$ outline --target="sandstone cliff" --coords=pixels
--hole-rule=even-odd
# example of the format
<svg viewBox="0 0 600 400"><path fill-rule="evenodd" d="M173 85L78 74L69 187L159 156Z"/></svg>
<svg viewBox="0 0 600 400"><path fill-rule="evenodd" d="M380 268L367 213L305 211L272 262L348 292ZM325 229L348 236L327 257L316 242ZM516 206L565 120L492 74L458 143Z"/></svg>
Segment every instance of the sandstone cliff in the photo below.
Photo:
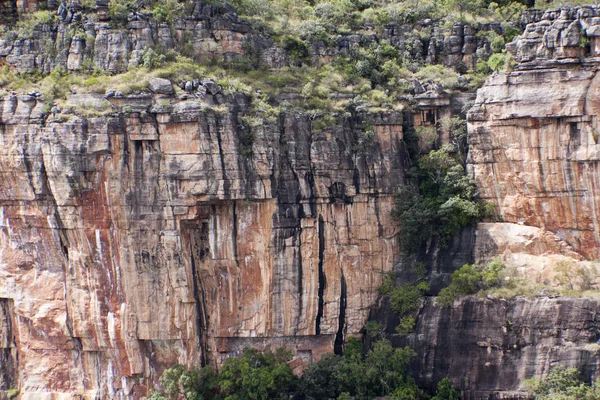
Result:
<svg viewBox="0 0 600 400"><path fill-rule="evenodd" d="M597 212L599 208L597 190L599 155L597 116L599 112L597 6L529 13L524 16L529 22L523 34L507 46L517 62L513 71L494 74L479 91L475 103L468 116L469 151L467 168L476 181L481 197L495 206L500 222L479 224L472 247L474 261L483 262L497 256L516 268L528 281L554 285L558 265L573 265L568 274L575 275L575 265L590 272L582 287L598 287L598 273L594 260L598 258L600 247ZM397 341L414 345L420 355L413 366L421 384L431 386L444 376L450 376L466 399L526 398L520 383L525 379L546 373L555 365L562 364L579 368L588 382L598 378L599 358L595 348L598 338L597 299L575 298L517 298L507 300L468 298L457 302L446 312L427 300L420 311L416 334ZM389 328L398 323L388 313L379 311L375 316Z"/></svg>
<svg viewBox="0 0 600 400"><path fill-rule="evenodd" d="M163 369L178 362L189 364L234 353L246 346L296 348L296 354L306 362L341 343L345 335L360 332L383 276L394 264L397 248L389 215L393 191L404 181L401 117L397 115L372 115L375 136L367 152L357 153L351 149L361 133L352 127L359 120L350 120L323 133L312 132L310 117L300 114L283 115L278 122L256 129L251 155L242 155L238 116L248 108L247 97L218 95L213 100L231 107L222 113L205 110L195 101L177 102L171 113L119 113L99 118L73 118L67 122L42 121L35 98L10 96L2 100L0 235L3 360L3 379L7 387L18 380L24 398L39 398L40 392L107 397L140 396Z"/></svg>
<svg viewBox="0 0 600 400"><path fill-rule="evenodd" d="M203 95L174 96L169 83L133 95L103 96L72 93L68 102L90 106L109 103L104 116L85 116L51 111L37 93L9 93L0 100L0 391L19 386L25 400L63 396L91 398L138 398L147 393L164 368L176 364L216 363L246 346L292 348L299 366L319 358L324 352L339 351L347 335L359 335L377 297L382 277L397 264L400 252L390 214L393 193L404 183L407 163L402 125L436 122L441 113L451 114L452 102L439 93L430 99L420 82L414 83L421 98L414 114L389 111L364 112L342 118L326 129L315 129L312 115L300 110L284 112L277 119L249 129L240 118L249 113L253 99L246 94L224 94L213 81L189 83ZM481 224L476 232L466 231L444 252L425 252L436 292L460 264L499 256L542 281L552 280L552 266L559 260L587 263L598 256L597 151L596 7L572 11L526 14L529 23L524 35L509 45L519 63L513 72L495 74L479 92L469 123L469 166L484 200L493 202L505 223ZM598 357L589 344L597 342L596 301L584 299L519 299L514 300L464 299L447 312L428 299L421 310L416 334L406 339L419 350L414 370L422 384L429 387L448 374L470 399L519 395L520 379L545 372L557 361L586 366L587 376L597 375ZM105 5L99 5L98 19L90 20L76 7L55 4L59 20L55 25L36 27L31 37L3 37L0 41L0 58L20 72L96 67L116 74L138 64L146 46L181 47L189 41L194 59L221 58L229 61L252 50L259 64L275 70L291 62L278 44L239 18L230 9L196 5L189 18L175 23L174 30L136 14L123 29L114 29L105 19ZM472 67L490 44L471 27L457 24L447 33L438 25L418 59L455 65L459 60ZM315 66L347 53L358 41L386 39L406 51L410 31L391 25L379 37L369 34L339 36L334 47L312 44ZM377 316L392 331L397 320L384 307ZM365 124L373 126L373 137L365 143Z"/></svg>
<svg viewBox="0 0 600 400"><path fill-rule="evenodd" d="M513 50L519 63L514 72L495 74L478 93L476 103L469 116L470 126L470 141L469 164L483 198L493 203L504 221L536 226L552 232L568 243L575 251L588 258L598 258L600 249L597 212L599 207L596 187L599 147L597 143L599 96L596 55L597 8L585 8L574 10L563 10L560 14L547 12L539 21L529 24L523 36L507 47ZM590 44L579 45L581 37L590 39Z"/></svg>

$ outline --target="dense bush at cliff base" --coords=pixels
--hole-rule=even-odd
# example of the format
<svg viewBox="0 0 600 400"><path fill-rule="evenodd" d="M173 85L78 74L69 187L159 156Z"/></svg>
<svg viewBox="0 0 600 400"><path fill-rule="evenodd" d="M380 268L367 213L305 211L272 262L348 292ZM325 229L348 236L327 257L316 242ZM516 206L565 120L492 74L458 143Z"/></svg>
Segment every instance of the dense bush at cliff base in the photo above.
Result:
<svg viewBox="0 0 600 400"><path fill-rule="evenodd" d="M290 358L290 354L284 351L262 353L248 348L240 358L233 357L226 359L218 374L209 367L187 370L180 364L165 371L160 380L163 389L152 394L151 400L177 399L181 398L199 400L267 400L271 399L340 400L344 399L367 400L382 396L387 396L394 399L425 399L430 397L417 387L412 378L407 373L409 362L416 353L408 347L402 348L393 348L390 342L384 339L375 342L370 350L365 351L361 342L351 338L346 346L346 350L343 356L330 354L308 367L300 378L295 377L287 362ZM458 400L458 393L447 379L441 381L436 396L431 400Z"/></svg>
<svg viewBox="0 0 600 400"><path fill-rule="evenodd" d="M527 379L523 384L534 400L595 400L600 399L600 385L598 381L593 385L589 385L582 381L579 371L574 368L568 368L564 366L557 366L552 369L547 376L542 379L538 378Z"/></svg>

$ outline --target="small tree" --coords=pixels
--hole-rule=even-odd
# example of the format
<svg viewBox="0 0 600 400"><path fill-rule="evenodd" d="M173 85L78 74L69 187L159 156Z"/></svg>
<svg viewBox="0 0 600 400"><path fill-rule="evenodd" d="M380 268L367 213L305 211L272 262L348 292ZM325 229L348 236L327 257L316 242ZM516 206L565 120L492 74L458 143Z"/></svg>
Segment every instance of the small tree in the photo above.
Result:
<svg viewBox="0 0 600 400"><path fill-rule="evenodd" d="M447 378L443 378L438 384L436 394L431 400L457 400L461 397L459 391L455 389L451 381Z"/></svg>

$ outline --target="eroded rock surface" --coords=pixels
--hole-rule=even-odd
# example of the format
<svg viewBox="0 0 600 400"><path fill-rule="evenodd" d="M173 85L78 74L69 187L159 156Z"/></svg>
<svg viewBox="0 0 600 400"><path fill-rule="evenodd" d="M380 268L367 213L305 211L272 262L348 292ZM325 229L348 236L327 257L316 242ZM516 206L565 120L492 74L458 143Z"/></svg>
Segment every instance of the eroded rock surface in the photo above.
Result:
<svg viewBox="0 0 600 400"><path fill-rule="evenodd" d="M456 302L451 309L434 306L432 298L425 302L415 334L409 342L419 353L413 364L420 385L431 387L445 377L449 377L462 392L462 398L468 400L491 399L524 399L529 398L520 385L523 380L546 373L553 367L559 364L582 370L584 380L589 381L598 375L598 356L596 352L599 335L597 310L600 305L597 300L570 298L546 298L532 299L492 300L469 297Z"/></svg>
<svg viewBox="0 0 600 400"><path fill-rule="evenodd" d="M561 54L569 51L543 53L545 58L538 54L535 62L521 62L513 72L494 74L478 92L477 100L469 115L469 167L476 180L482 197L496 206L499 214L504 221L535 226L554 233L584 257L594 259L600 255L600 234L598 225L599 195L597 184L600 149L598 141L598 114L600 110L600 77L597 72L598 64L591 49L563 41L563 47L577 49L578 55L588 58L564 58ZM517 50L517 58L523 47L534 42L541 49L553 49L554 43L540 39L551 34L561 26L560 35L567 35L565 26L577 26L584 38L592 28L583 29L598 18L585 17L590 13L596 14L599 9L586 7L574 10L564 10L551 25L547 18L529 25L524 35L513 42L510 47ZM535 40L530 38L532 29L540 37Z"/></svg>
<svg viewBox="0 0 600 400"><path fill-rule="evenodd" d="M359 116L321 132L312 131L310 117L301 113L283 114L278 121L255 128L250 150L241 137L247 133L236 118L248 111L249 99L242 95L228 96L219 93L212 101L228 106L217 111L196 100L176 102L168 113L129 112L85 119L71 115L67 121L41 119L41 104L32 96L8 96L0 101L0 353L1 360L0 390L18 384L24 398L39 398L41 392L108 398L138 397L147 392L164 368L179 363L195 365L200 361L214 363L248 345L265 348L287 346L306 364L335 349L347 334L359 334L384 274L392 268L398 252L393 224L389 217L393 193L404 180L401 116L392 114ZM357 151L353 146L362 134L361 121L368 119L376 131L371 142ZM114 99L118 104L151 102L152 96ZM18 376L12 364L18 358Z"/></svg>

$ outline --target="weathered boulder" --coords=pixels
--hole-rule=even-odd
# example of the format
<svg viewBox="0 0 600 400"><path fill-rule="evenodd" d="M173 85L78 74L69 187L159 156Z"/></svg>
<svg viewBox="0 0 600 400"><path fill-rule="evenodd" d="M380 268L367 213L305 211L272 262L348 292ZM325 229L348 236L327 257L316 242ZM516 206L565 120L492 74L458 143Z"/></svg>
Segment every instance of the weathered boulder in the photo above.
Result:
<svg viewBox="0 0 600 400"><path fill-rule="evenodd" d="M171 95L175 92L171 81L167 79L154 77L154 78L150 79L148 86L149 90L157 94L167 95Z"/></svg>

